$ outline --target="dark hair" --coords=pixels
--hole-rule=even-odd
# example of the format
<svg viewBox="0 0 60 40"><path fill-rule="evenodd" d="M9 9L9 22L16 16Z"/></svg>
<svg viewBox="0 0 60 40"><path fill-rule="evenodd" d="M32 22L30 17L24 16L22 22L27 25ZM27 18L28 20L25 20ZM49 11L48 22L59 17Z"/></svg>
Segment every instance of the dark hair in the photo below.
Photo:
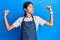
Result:
<svg viewBox="0 0 60 40"><path fill-rule="evenodd" d="M31 4L33 3L30 2L25 2L23 5L23 9L26 8ZM26 11L24 9L25 13L24 16L26 16Z"/></svg>

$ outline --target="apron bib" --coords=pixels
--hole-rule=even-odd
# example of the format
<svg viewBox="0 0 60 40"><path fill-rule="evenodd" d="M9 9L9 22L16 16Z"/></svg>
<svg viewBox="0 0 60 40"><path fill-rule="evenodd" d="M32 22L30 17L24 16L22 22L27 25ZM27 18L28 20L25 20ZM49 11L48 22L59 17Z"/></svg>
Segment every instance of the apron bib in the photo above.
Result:
<svg viewBox="0 0 60 40"><path fill-rule="evenodd" d="M36 26L34 21L34 17L32 21L24 21L24 17L21 25L22 29L21 27L21 38L19 39L24 40L37 40L36 33Z"/></svg>

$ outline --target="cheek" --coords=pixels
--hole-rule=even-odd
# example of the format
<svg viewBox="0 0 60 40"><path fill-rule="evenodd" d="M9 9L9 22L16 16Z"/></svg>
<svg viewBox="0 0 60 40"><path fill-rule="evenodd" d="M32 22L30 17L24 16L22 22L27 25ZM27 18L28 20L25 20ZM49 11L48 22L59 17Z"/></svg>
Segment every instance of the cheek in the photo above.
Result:
<svg viewBox="0 0 60 40"><path fill-rule="evenodd" d="M29 12L33 12L33 9L31 8L28 9Z"/></svg>

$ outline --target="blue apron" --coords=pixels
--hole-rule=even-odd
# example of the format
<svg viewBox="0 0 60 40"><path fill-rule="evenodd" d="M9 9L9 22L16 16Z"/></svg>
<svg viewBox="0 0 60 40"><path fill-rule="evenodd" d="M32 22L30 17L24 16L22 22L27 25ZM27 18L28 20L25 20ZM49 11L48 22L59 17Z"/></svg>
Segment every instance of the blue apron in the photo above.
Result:
<svg viewBox="0 0 60 40"><path fill-rule="evenodd" d="M25 18L24 16L21 26L22 27L21 30L21 38L19 39L24 40L37 40L36 33L36 26L34 20L34 18L32 16L33 20L31 21L24 21L24 17Z"/></svg>

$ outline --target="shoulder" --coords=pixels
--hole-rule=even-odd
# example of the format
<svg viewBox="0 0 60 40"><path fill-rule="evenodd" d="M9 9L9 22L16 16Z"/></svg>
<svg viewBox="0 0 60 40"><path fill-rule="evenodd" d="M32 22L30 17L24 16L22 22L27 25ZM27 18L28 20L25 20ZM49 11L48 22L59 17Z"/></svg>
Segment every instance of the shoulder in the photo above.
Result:
<svg viewBox="0 0 60 40"><path fill-rule="evenodd" d="M19 17L19 19L23 19L25 17Z"/></svg>
<svg viewBox="0 0 60 40"><path fill-rule="evenodd" d="M34 19L40 19L42 17L38 16L34 16L33 15Z"/></svg>
<svg viewBox="0 0 60 40"><path fill-rule="evenodd" d="M16 20L22 21L24 17L20 17Z"/></svg>
<svg viewBox="0 0 60 40"><path fill-rule="evenodd" d="M33 16L35 21L44 21L44 19L39 16Z"/></svg>

